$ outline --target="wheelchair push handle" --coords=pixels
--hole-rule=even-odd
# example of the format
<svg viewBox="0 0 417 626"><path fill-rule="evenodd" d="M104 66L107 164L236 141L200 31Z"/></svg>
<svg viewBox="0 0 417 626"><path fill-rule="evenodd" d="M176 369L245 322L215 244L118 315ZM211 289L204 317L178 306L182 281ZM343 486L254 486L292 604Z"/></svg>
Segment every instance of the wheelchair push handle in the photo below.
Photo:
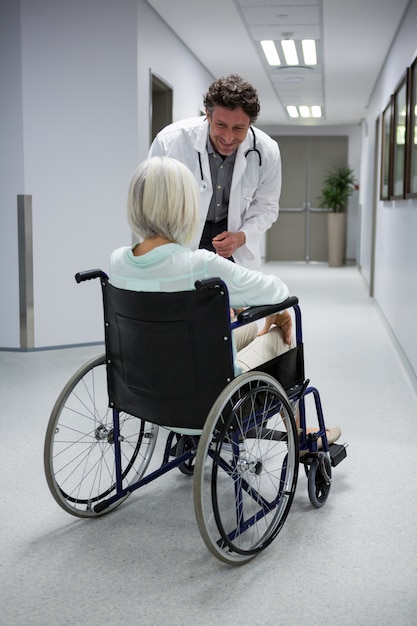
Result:
<svg viewBox="0 0 417 626"><path fill-rule="evenodd" d="M99 269L91 269L93 270L88 270L79 272L75 275L75 279L77 283L78 283L93 279L100 278L107 280L108 280L108 278L107 274L103 271Z"/></svg>
<svg viewBox="0 0 417 626"><path fill-rule="evenodd" d="M211 289L225 288L226 286L223 280L218 277L210 277L212 278L197 280L194 284L197 291L203 291Z"/></svg>

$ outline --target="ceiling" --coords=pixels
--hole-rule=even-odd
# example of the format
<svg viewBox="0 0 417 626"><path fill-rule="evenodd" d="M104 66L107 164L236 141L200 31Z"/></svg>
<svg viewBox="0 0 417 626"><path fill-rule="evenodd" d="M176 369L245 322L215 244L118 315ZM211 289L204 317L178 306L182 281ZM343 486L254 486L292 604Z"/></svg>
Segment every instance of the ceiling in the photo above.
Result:
<svg viewBox="0 0 417 626"><path fill-rule="evenodd" d="M261 106L258 124L263 126L286 125L357 125L366 115L366 108L382 66L409 1L407 0L146 0L188 47L213 76L218 77L238 72L258 90ZM269 67L258 42L263 39L279 40L288 37L295 39L316 39L318 62L314 67ZM285 107L289 104L318 104L323 107L324 117L320 119L289 118Z"/></svg>

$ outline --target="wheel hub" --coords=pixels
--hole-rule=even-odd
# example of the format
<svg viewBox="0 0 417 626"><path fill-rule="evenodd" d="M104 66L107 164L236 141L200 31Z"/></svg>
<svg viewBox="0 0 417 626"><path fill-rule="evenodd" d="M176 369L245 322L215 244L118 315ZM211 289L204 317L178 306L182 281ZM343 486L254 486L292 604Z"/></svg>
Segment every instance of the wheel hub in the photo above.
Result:
<svg viewBox="0 0 417 626"><path fill-rule="evenodd" d="M95 433L95 437L97 441L105 440L107 439L111 444L113 440L113 431L108 429L105 425L101 424L96 428Z"/></svg>
<svg viewBox="0 0 417 626"><path fill-rule="evenodd" d="M242 474L248 472L256 475L260 475L263 469L263 465L261 461L249 461L243 458L239 458L237 462L237 467L238 471Z"/></svg>

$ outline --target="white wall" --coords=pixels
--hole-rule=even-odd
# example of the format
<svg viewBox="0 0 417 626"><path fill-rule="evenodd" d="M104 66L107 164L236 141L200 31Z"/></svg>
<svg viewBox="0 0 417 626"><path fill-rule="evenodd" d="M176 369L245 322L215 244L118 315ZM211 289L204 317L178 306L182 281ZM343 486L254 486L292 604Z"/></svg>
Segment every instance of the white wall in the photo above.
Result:
<svg viewBox="0 0 417 626"><path fill-rule="evenodd" d="M22 103L20 33L20 5L14 0L2 0L0 4L0 109L0 259L0 290L1 294L0 333L0 346L19 346L19 341L18 255L17 230L17 195L24 193Z"/></svg>
<svg viewBox="0 0 417 626"><path fill-rule="evenodd" d="M376 198L376 227L374 293L375 300L406 356L415 374L417 375L417 335L415 325L417 314L417 290L416 286L417 266L417 199L383 202ZM417 52L416 28L417 22L417 0L412 0L408 8L385 63L369 104L365 130L362 164L363 177L367 182L361 191L362 221L361 257L364 276L369 282L371 275L372 241L372 205L375 182L379 190L379 162L377 166L377 181L373 180L374 164L374 152L377 139L375 131L376 120L380 117L405 70L411 63Z"/></svg>
<svg viewBox="0 0 417 626"><path fill-rule="evenodd" d="M99 321L100 302L99 283L76 286L73 276L76 271L93 267L107 268L107 259L116 242L129 236L123 212L129 175L138 158L135 136L137 127L136 77L137 11L136 0L126 0L120 4L110 0L59 2L55 0L22 0L22 68L25 192L33 195L33 225L35 324L35 347L94 341L102 339L102 325Z"/></svg>
<svg viewBox="0 0 417 626"><path fill-rule="evenodd" d="M33 196L33 235L35 348L101 341L103 336L99 282L76 285L73 276L79 270L97 267L107 270L109 255L114 248L130 243L131 237L126 220L126 198L129 181L139 161L145 158L149 145L149 67L174 87L174 118L196 115L212 77L154 12L144 0L74 0L67 2L52 0L21 0L20 4L14 0L2 0L0 12L0 37L2 94L0 155L2 164L0 184L1 222L0 236L2 311L0 329L0 348L19 348L19 317L16 195L25 193Z"/></svg>
<svg viewBox="0 0 417 626"><path fill-rule="evenodd" d="M158 15L146 2L139 2L138 45L138 68L139 118L140 122L139 135L139 152L141 160L146 158L149 146L149 111L150 107L149 96L149 72L151 71L167 83L173 88L173 121L199 115L203 102L203 96L214 78Z"/></svg>

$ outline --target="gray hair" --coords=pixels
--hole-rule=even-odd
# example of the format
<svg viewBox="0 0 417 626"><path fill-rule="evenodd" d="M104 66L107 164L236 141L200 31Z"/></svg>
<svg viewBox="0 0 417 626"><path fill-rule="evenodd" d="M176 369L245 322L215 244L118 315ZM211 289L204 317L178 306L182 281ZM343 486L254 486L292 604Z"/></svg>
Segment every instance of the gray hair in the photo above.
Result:
<svg viewBox="0 0 417 626"><path fill-rule="evenodd" d="M189 244L193 239L199 220L199 196L197 184L193 175L187 167L173 158L163 156L151 158L139 165L130 184L128 196L128 220L132 231L142 239L152 239L158 237L163 237L180 244Z"/></svg>

